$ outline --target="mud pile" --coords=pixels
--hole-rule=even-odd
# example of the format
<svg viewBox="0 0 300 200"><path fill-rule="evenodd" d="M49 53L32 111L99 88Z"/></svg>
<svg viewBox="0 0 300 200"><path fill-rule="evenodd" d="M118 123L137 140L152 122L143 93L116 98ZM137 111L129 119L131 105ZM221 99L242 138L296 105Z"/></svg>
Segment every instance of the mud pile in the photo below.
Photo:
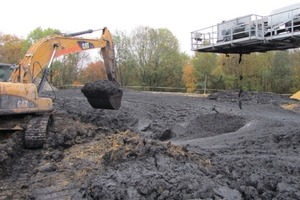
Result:
<svg viewBox="0 0 300 200"><path fill-rule="evenodd" d="M0 199L139 199L224 199L228 200L255 199L300 199L300 163L299 154L300 150L299 103L274 94L249 94L248 100L241 110L235 101L230 101L230 96L235 100L237 94L225 93L214 99L157 93L139 92L124 90L122 105L119 110L93 109L79 89L57 91L54 103L53 121L49 129L47 139L43 149L32 150L22 149L22 133L16 132L13 137L0 143Z"/></svg>
<svg viewBox="0 0 300 200"><path fill-rule="evenodd" d="M169 142L165 143L153 140L148 140L141 138L137 135L129 132L110 136L107 145L112 147L102 156L104 167L96 172L97 176L90 178L87 182L87 186L85 189L85 194L88 199L131 199L135 200L142 199L182 199L205 198L217 198L215 190L222 190L223 186L216 183L212 180L213 176L210 172L211 165L209 160L198 154L188 151L186 148L174 145ZM226 191L233 193L239 197L239 193L228 188Z"/></svg>
<svg viewBox="0 0 300 200"><path fill-rule="evenodd" d="M121 101L123 93L123 92L116 84L111 81L107 80L101 80L94 82L90 83L86 83L82 89L81 90L83 93L87 98L90 104L93 108L112 109L118 110L119 109L121 105Z"/></svg>
<svg viewBox="0 0 300 200"><path fill-rule="evenodd" d="M10 174L11 170L16 158L21 154L23 146L23 140L22 142L23 133L18 131L14 133L7 139L2 137L1 136L0 149L0 178L2 178Z"/></svg>

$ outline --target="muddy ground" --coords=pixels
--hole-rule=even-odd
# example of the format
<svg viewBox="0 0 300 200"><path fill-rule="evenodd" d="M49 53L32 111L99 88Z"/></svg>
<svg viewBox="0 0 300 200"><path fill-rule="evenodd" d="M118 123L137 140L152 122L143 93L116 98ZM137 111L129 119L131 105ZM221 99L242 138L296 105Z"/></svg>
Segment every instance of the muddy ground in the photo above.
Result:
<svg viewBox="0 0 300 200"><path fill-rule="evenodd" d="M22 144L22 132L14 132L11 138L0 141L0 199L197 199L224 199L228 200L249 199L300 199L300 102L291 100L287 96L264 93L243 93L239 100L237 92L221 92L209 96L163 93L140 92L128 90L124 90L122 105L119 110L104 110L92 108L79 89L56 91L55 107L52 123L49 128L46 144L43 149L23 149Z"/></svg>

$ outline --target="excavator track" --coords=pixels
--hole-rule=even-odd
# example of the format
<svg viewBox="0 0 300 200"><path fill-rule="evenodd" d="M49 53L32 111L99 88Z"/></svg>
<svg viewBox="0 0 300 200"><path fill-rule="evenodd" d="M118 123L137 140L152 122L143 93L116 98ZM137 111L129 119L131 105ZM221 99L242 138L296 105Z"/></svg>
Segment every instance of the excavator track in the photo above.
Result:
<svg viewBox="0 0 300 200"><path fill-rule="evenodd" d="M24 134L24 144L25 148L42 148L45 142L46 138L47 130L48 126L51 121L51 114L44 114L42 115L36 115L32 116L32 117L28 123L27 126L26 130Z"/></svg>

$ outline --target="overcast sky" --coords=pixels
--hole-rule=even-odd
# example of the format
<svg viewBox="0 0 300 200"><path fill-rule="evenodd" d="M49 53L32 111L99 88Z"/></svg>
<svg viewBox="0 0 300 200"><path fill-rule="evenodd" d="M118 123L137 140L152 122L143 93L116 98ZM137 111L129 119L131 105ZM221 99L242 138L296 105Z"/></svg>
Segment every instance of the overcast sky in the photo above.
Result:
<svg viewBox="0 0 300 200"><path fill-rule="evenodd" d="M149 26L152 28L168 28L176 37L180 43L181 51L191 54L190 47L190 32L210 26L215 25L222 21L250 14L254 14L266 16L276 9L300 2L299 0L286 0L282 1L276 0L249 0L245 1L241 0L217 0L213 1L207 0L112 0L53 0L49 1L45 0L2 0L0 16L1 21L0 26L0 32L6 34L13 34L18 36L24 38L33 30L39 26L43 29L50 28L58 29L64 32L76 32L91 29L98 29L106 26L112 33L116 30L121 30L129 33L138 26Z"/></svg>

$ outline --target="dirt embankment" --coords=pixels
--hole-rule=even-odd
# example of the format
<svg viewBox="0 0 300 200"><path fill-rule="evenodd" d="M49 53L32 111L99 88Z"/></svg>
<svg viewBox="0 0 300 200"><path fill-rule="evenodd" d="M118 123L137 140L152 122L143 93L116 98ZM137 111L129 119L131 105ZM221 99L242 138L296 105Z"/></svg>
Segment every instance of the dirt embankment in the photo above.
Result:
<svg viewBox="0 0 300 200"><path fill-rule="evenodd" d="M2 140L0 146L0 176L0 199L300 199L300 126L299 102L291 100L285 96L261 93L244 93L242 98L237 99L237 94L233 92L220 93L212 95L207 98L195 95L154 93L125 90L121 108L117 110L93 109L79 89L57 91L53 119L44 149L28 150L22 148L22 132L17 132L8 140ZM238 102L242 101L242 110Z"/></svg>

